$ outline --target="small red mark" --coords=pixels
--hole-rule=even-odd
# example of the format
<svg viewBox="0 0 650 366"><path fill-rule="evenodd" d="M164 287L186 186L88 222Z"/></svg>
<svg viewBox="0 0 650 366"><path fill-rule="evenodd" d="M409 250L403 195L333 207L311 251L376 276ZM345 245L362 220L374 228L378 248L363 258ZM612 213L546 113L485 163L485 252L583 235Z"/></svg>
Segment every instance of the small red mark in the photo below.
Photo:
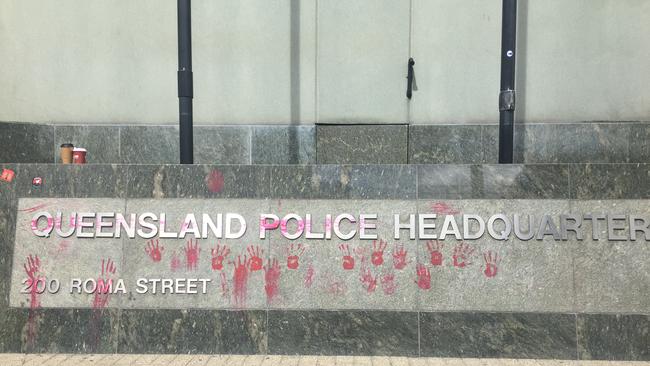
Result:
<svg viewBox="0 0 650 366"><path fill-rule="evenodd" d="M387 246L387 242L382 240L376 241L378 240L373 240L373 251L371 255L371 261L373 265L378 266L382 265L384 260L383 259L383 253Z"/></svg>
<svg viewBox="0 0 650 366"><path fill-rule="evenodd" d="M176 252L177 251L173 251L172 254L170 265L171 271L174 272L178 271L180 269L181 265L181 261Z"/></svg>
<svg viewBox="0 0 650 366"><path fill-rule="evenodd" d="M437 240L430 240L426 242L428 250L430 254L430 263L435 266L440 266L443 262L443 256L441 252L444 246L444 243Z"/></svg>
<svg viewBox="0 0 650 366"><path fill-rule="evenodd" d="M251 272L261 270L263 267L263 260L261 257L265 251L258 246L253 246L251 245L247 247L247 251L250 256L250 268Z"/></svg>
<svg viewBox="0 0 650 366"><path fill-rule="evenodd" d="M41 266L40 260L38 256L32 256L31 254L27 257L27 261L23 265L25 272L27 275L28 279L26 284L30 290L30 309L35 309L40 307L39 291L38 288L40 283L44 284L45 280L45 276L40 272Z"/></svg>
<svg viewBox="0 0 650 366"><path fill-rule="evenodd" d="M346 294L347 290L347 286L344 282L340 281L333 281L329 282L326 288L326 292L331 295L334 296L343 296Z"/></svg>
<svg viewBox="0 0 650 366"><path fill-rule="evenodd" d="M398 245L400 246L396 246L395 250L393 253L393 262L394 268L400 270L406 267L407 263L407 252L402 245Z"/></svg>
<svg viewBox="0 0 650 366"><path fill-rule="evenodd" d="M229 297L229 288L225 272L223 270L220 274L221 288L221 293L222 297Z"/></svg>
<svg viewBox="0 0 650 366"><path fill-rule="evenodd" d="M244 254L242 262L242 256L237 256L237 262L230 262L234 265L233 282L233 294L235 305L239 307L243 307L245 305L247 288L248 274L250 265L250 261Z"/></svg>
<svg viewBox="0 0 650 366"><path fill-rule="evenodd" d="M48 204L41 204L28 208L20 210L18 211L24 212L28 212L32 213L37 211L38 210L48 206Z"/></svg>
<svg viewBox="0 0 650 366"><path fill-rule="evenodd" d="M313 266L310 264L308 267L306 274L304 278L304 285L306 288L310 288L312 285L314 281L315 274L315 270Z"/></svg>
<svg viewBox="0 0 650 366"><path fill-rule="evenodd" d="M369 268L362 268L360 275L360 280L362 284L362 285L366 290L369 294L375 291L377 284L377 278L373 276Z"/></svg>
<svg viewBox="0 0 650 366"><path fill-rule="evenodd" d="M0 180L7 182L12 182L15 176L15 172L13 170L5 168L3 168L2 172L0 175Z"/></svg>
<svg viewBox="0 0 650 366"><path fill-rule="evenodd" d="M417 279L415 282L418 286L421 289L426 290L430 289L431 285L431 275L429 270L427 267L420 263L418 263L416 267L416 271Z"/></svg>
<svg viewBox="0 0 650 366"><path fill-rule="evenodd" d="M109 299L112 289L113 284L113 280L112 276L116 273L116 268L114 262L110 259L102 259L101 273L97 280L97 286L95 290L95 294L92 306L94 309L98 309L105 308L108 303Z"/></svg>
<svg viewBox="0 0 650 366"><path fill-rule="evenodd" d="M154 262L160 262L162 258L162 251L164 251L164 247L159 244L159 240L157 239L156 238L155 243L153 239L148 242L147 241L147 246L145 247L145 251L153 261Z"/></svg>
<svg viewBox="0 0 650 366"><path fill-rule="evenodd" d="M344 270L350 270L354 269L355 263L355 261L351 254L350 250L349 245L344 243L339 245L339 250L342 252L343 256L343 260L342 265Z"/></svg>
<svg viewBox="0 0 650 366"><path fill-rule="evenodd" d="M384 294L389 295L391 295L395 293L397 286L395 282L394 281L395 278L394 273L390 272L385 274L381 277L381 283Z"/></svg>
<svg viewBox="0 0 650 366"><path fill-rule="evenodd" d="M293 243L291 245L286 247L287 261L287 267L292 270L298 269L299 265L299 260L300 256L304 253L305 247L301 244L297 244L295 247Z"/></svg>
<svg viewBox="0 0 650 366"><path fill-rule="evenodd" d="M475 249L466 244L462 242L454 248L453 254L452 259L453 257L453 263L454 267L463 268L470 264L469 258Z"/></svg>
<svg viewBox="0 0 650 366"><path fill-rule="evenodd" d="M222 191L225 185L224 180L224 175L217 169L213 170L207 175L205 180L208 190L213 193L218 193Z"/></svg>
<svg viewBox="0 0 650 366"><path fill-rule="evenodd" d="M485 268L484 272L485 276L489 278L494 277L497 275L498 268L498 264L501 260L496 252L494 254L490 251L483 253L485 264Z"/></svg>
<svg viewBox="0 0 650 366"><path fill-rule="evenodd" d="M437 214L454 215L459 214L460 212L451 206L444 202L436 202L431 205L431 207L432 211Z"/></svg>
<svg viewBox="0 0 650 366"><path fill-rule="evenodd" d="M198 262L200 253L200 249L198 239L194 241L194 245L192 244L192 240L188 240L185 248L184 249L185 253L186 265L187 270L196 270L198 266Z"/></svg>
<svg viewBox="0 0 650 366"><path fill-rule="evenodd" d="M213 270L223 270L223 262L225 258L229 255L230 251L227 245L220 246L218 243L217 246L211 250L212 258L212 263L211 265Z"/></svg>
<svg viewBox="0 0 650 366"><path fill-rule="evenodd" d="M273 301L277 297L279 290L279 280L281 273L281 271L278 260L274 258L273 260L269 259L267 264L264 268L265 272L265 291L269 302Z"/></svg>

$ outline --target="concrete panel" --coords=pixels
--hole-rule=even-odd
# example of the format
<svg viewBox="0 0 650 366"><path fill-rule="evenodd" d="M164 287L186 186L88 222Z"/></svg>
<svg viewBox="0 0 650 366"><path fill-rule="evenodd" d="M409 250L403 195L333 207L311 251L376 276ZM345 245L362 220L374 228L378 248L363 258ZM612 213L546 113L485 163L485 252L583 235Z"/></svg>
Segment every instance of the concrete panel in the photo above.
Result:
<svg viewBox="0 0 650 366"><path fill-rule="evenodd" d="M413 12L412 55L415 61L415 73L418 90L414 92L411 104L411 121L417 124L439 123L444 124L467 123L493 123L498 120L498 102L500 59L501 0L468 0L451 2L446 0L413 0Z"/></svg>
<svg viewBox="0 0 650 366"><path fill-rule="evenodd" d="M334 0L318 2L318 31L317 88L318 122L357 122L361 123L378 122L390 123L405 122L407 118L406 76L409 53L409 1L403 0L393 1L387 0L375 1L371 0L353 1Z"/></svg>
<svg viewBox="0 0 650 366"><path fill-rule="evenodd" d="M420 309L427 311L460 311L464 310L487 311L567 312L573 309L573 287L572 248L575 244L554 241L548 237L541 241L534 240L526 241L514 240L514 234L507 241L498 241L486 234L476 240L457 241L453 236L441 241L442 249L433 241L430 246L425 240L419 240L418 249L422 264L429 270L431 277L431 289L420 291ZM538 223L541 214L549 214L556 219L561 214L569 211L569 201L549 200L452 200L438 201L418 201L418 213L454 214L462 231L462 214L477 214L486 219L494 214L503 213L511 217L513 213L530 214L535 216ZM486 271L492 264L496 265L496 274ZM502 225L497 227L497 232L504 229Z"/></svg>

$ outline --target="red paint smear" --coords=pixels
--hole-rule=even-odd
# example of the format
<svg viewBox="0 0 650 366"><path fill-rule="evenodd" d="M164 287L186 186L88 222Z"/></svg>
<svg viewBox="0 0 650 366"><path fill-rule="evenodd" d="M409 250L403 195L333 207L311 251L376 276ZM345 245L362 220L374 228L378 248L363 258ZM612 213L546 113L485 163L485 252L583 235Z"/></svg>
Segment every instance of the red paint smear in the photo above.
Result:
<svg viewBox="0 0 650 366"><path fill-rule="evenodd" d="M315 273L314 267L311 265L309 265L304 279L304 285L306 288L310 288L312 285L314 281Z"/></svg>
<svg viewBox="0 0 650 366"><path fill-rule="evenodd" d="M475 249L467 244L461 243L455 247L452 255L454 267L463 268L470 264L469 258Z"/></svg>
<svg viewBox="0 0 650 366"><path fill-rule="evenodd" d="M221 293L222 297L228 297L229 295L229 288L225 272L221 272L220 274L221 286Z"/></svg>
<svg viewBox="0 0 650 366"><path fill-rule="evenodd" d="M384 275L383 275L381 279L382 288L385 295L392 295L395 293L397 286L395 282L394 281L394 274L392 273L388 273Z"/></svg>
<svg viewBox="0 0 650 366"><path fill-rule="evenodd" d="M233 281L233 294L234 302L237 307L244 307L245 305L247 289L248 274L249 270L250 262L244 254L242 262L241 256L237 256L237 263L232 262L234 266Z"/></svg>
<svg viewBox="0 0 650 366"><path fill-rule="evenodd" d="M279 290L279 281L281 273L280 267L277 259L269 259L266 267L264 268L265 272L265 290L268 302L272 301L278 296Z"/></svg>
<svg viewBox="0 0 650 366"><path fill-rule="evenodd" d="M205 179L208 190L213 193L218 193L222 191L225 185L224 180L224 176L220 171L215 169L211 171Z"/></svg>
<svg viewBox="0 0 650 366"><path fill-rule="evenodd" d="M354 269L355 264L355 260L354 259L351 255L350 248L348 244L339 244L339 249L343 255L342 260L342 265L344 270L350 270Z"/></svg>
<svg viewBox="0 0 650 366"><path fill-rule="evenodd" d="M40 209L48 206L48 204L41 204L28 208L20 210L17 211L23 212L27 212L32 213Z"/></svg>
<svg viewBox="0 0 650 366"><path fill-rule="evenodd" d="M198 266L198 262L200 253L200 249L198 241L196 239L193 245L192 240L188 240L185 249L184 247L186 262L186 266L187 270L196 270Z"/></svg>
<svg viewBox="0 0 650 366"><path fill-rule="evenodd" d="M153 239L148 242L147 241L147 246L145 247L145 251L154 263L155 262L160 262L162 258L162 253L164 250L164 246L159 245L159 240L157 239L154 241Z"/></svg>
<svg viewBox="0 0 650 366"><path fill-rule="evenodd" d="M287 267L292 270L298 269L299 265L299 258L304 252L306 248L301 244L296 245L292 244L285 249L287 255Z"/></svg>
<svg viewBox="0 0 650 366"><path fill-rule="evenodd" d="M433 212L438 214L453 215L459 214L460 212L451 206L444 202L436 202L430 206Z"/></svg>
<svg viewBox="0 0 650 366"><path fill-rule="evenodd" d="M369 268L364 268L361 270L360 279L362 285L366 290L369 294L370 293L374 292L377 286L377 278L372 275Z"/></svg>
<svg viewBox="0 0 650 366"><path fill-rule="evenodd" d="M485 264L485 268L484 273L486 277L491 278L497 275L498 268L498 264L502 258L499 258L497 253L493 253L490 251L483 253Z"/></svg>
<svg viewBox="0 0 650 366"><path fill-rule="evenodd" d="M173 273L179 270L181 266L181 261L176 252L175 250L173 253L172 251L172 255L170 263L170 267Z"/></svg>
<svg viewBox="0 0 650 366"><path fill-rule="evenodd" d="M387 246L387 242L382 240L376 241L378 240L373 240L373 251L371 255L371 261L373 265L378 266L382 265L383 263L383 253Z"/></svg>
<svg viewBox="0 0 650 366"><path fill-rule="evenodd" d="M393 264L394 268L400 270L406 267L407 263L407 252L401 244L400 246L396 246L396 250L393 254Z"/></svg>
<svg viewBox="0 0 650 366"><path fill-rule="evenodd" d="M97 280L97 285L93 302L92 308L96 309L100 309L105 308L108 304L109 299L111 294L110 291L113 286L113 278L110 278L115 274L117 269L114 262L109 258L107 259L102 259L101 273Z"/></svg>
<svg viewBox="0 0 650 366"><path fill-rule="evenodd" d="M418 263L416 267L416 271L417 279L416 283L420 289L426 290L430 289L431 285L431 275L429 269L424 266L423 264L419 263Z"/></svg>
<svg viewBox="0 0 650 366"><path fill-rule="evenodd" d="M211 264L212 270L223 270L223 262L230 252L230 250L227 245L220 246L218 243L217 246L211 250L212 258Z"/></svg>
<svg viewBox="0 0 650 366"><path fill-rule="evenodd" d="M45 278L40 271L41 269L41 263L38 256L33 256L30 254L23 266L28 279L28 284L30 287L30 307L27 324L27 344L29 348L33 347L36 343L38 332L38 326L40 318L40 314L37 309L40 308L40 296L38 293L38 283L45 280Z"/></svg>
<svg viewBox="0 0 650 366"><path fill-rule="evenodd" d="M264 251L258 246L253 246L251 245L247 247L247 251L250 256L250 270L251 272L261 270L263 266L263 261L261 257L262 256Z"/></svg>
<svg viewBox="0 0 650 366"><path fill-rule="evenodd" d="M333 281L328 284L326 290L327 293L333 296L343 296L346 294L347 290L347 286L344 282L338 281Z"/></svg>
<svg viewBox="0 0 650 366"><path fill-rule="evenodd" d="M443 261L443 256L441 252L442 248L444 247L444 243L436 240L430 240L426 242L427 248L430 254L430 263L435 266L441 266Z"/></svg>

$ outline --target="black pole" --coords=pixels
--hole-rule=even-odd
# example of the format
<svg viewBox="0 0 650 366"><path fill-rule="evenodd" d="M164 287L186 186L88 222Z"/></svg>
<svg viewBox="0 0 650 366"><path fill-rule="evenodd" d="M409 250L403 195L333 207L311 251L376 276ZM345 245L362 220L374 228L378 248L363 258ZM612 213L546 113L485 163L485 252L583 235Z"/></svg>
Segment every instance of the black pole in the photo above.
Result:
<svg viewBox="0 0 650 366"><path fill-rule="evenodd" d="M509 164L513 163L514 120L515 108L515 71L516 49L517 7L517 0L503 0L502 9L502 34L501 57L501 74L499 104L500 115L499 132L499 163Z"/></svg>
<svg viewBox="0 0 650 366"><path fill-rule="evenodd" d="M191 0L177 0L178 44L178 59L179 67L177 76L178 80L180 147L180 164L193 164L193 113L192 109L193 87L192 65L191 44Z"/></svg>

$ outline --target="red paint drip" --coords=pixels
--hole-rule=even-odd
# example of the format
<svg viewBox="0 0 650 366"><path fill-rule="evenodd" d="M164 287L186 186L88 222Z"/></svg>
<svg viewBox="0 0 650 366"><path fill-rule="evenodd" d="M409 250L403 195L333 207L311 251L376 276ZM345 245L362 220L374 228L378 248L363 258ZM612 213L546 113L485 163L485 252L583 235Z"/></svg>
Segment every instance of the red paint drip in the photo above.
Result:
<svg viewBox="0 0 650 366"><path fill-rule="evenodd" d="M232 262L234 266L233 281L233 295L235 306L240 307L244 307L245 305L247 293L247 285L250 262L244 254L242 262L241 256L237 256L237 263Z"/></svg>
<svg viewBox="0 0 650 366"><path fill-rule="evenodd" d="M280 267L277 259L269 259L266 267L264 268L265 272L265 290L268 302L272 301L278 296L279 292L279 281L281 273Z"/></svg>
<svg viewBox="0 0 650 366"><path fill-rule="evenodd" d="M210 172L205 179L206 185L209 191L213 193L218 193L222 191L225 185L224 180L224 176L220 171L215 169Z"/></svg>
<svg viewBox="0 0 650 366"><path fill-rule="evenodd" d="M222 297L229 297L229 288L225 272L221 272L220 274L221 288L221 293Z"/></svg>
<svg viewBox="0 0 650 366"><path fill-rule="evenodd" d="M314 267L311 265L309 265L305 276L304 279L304 285L306 288L310 288L312 285L314 281L315 273Z"/></svg>
<svg viewBox="0 0 650 366"><path fill-rule="evenodd" d="M179 270L181 266L181 261L176 252L175 250L173 253L172 251L172 255L170 263L170 267L172 272L175 272Z"/></svg>

